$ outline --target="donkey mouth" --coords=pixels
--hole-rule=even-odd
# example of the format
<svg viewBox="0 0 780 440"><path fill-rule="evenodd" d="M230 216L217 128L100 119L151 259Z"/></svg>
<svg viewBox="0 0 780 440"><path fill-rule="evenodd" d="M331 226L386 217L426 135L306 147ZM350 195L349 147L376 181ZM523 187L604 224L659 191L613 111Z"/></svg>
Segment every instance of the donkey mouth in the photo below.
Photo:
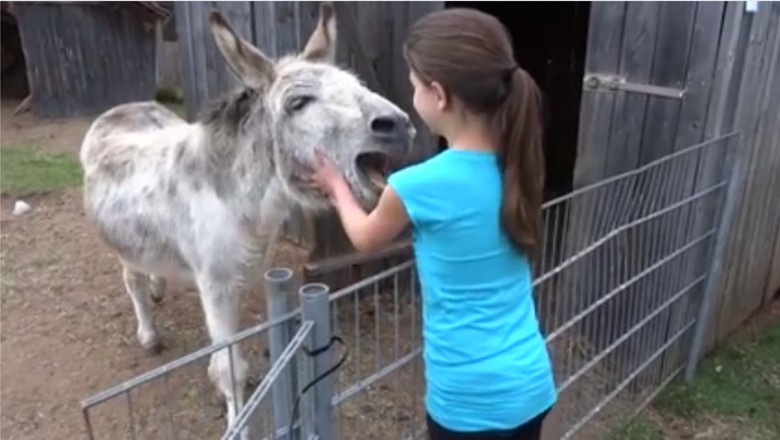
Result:
<svg viewBox="0 0 780 440"><path fill-rule="evenodd" d="M357 169L375 186L379 189L384 189L387 183L387 177L391 170L391 165L390 158L385 154L378 152L368 152L366 153L361 153L357 156L356 161Z"/></svg>

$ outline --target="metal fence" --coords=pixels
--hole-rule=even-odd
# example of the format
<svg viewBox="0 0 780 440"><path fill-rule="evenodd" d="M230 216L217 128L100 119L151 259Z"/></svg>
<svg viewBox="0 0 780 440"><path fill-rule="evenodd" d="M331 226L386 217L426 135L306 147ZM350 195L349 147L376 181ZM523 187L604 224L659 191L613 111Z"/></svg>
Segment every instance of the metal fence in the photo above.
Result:
<svg viewBox="0 0 780 440"><path fill-rule="evenodd" d="M544 205L547 244L534 269L537 309L555 367L560 398L546 425L545 438L602 438L615 424L640 410L691 361L686 355L697 343L693 336L701 312L718 225L730 177L726 157L737 136L733 133L679 151L634 170L575 191ZM239 438L242 431L252 438L391 439L421 438L425 432L421 354L421 313L420 290L413 261L408 261L331 294L325 284L308 284L300 287L298 304L292 304L291 269L277 268L266 273L267 322L242 332L228 342L207 347L88 399L81 404L91 438ZM202 392L206 362L211 353L235 344L248 344L250 353L270 352L268 358L252 361L254 377L261 379L230 428L207 408L215 408L213 387ZM187 370L199 364L200 371Z"/></svg>

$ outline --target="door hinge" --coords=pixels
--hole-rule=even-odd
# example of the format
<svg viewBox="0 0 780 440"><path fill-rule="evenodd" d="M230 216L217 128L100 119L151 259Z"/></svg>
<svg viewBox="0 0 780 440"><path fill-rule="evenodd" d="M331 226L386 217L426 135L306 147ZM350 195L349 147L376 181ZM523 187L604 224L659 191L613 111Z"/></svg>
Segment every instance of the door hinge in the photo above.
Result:
<svg viewBox="0 0 780 440"><path fill-rule="evenodd" d="M586 75L583 84L585 90L590 90L610 92L621 91L645 94L676 99L682 99L687 90L643 84L631 83L622 78L616 76L596 75Z"/></svg>

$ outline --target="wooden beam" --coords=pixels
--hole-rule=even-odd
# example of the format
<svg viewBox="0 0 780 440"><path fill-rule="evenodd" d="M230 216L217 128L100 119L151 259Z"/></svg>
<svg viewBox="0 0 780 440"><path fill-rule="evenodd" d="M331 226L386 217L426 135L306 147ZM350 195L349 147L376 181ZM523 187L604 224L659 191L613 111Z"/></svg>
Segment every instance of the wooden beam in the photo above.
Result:
<svg viewBox="0 0 780 440"><path fill-rule="evenodd" d="M305 278L315 277L323 275L353 266L387 258L400 256L407 252L411 251L411 240L403 240L392 244L380 250L372 252L355 252L328 258L313 262L310 262L304 265L304 274Z"/></svg>

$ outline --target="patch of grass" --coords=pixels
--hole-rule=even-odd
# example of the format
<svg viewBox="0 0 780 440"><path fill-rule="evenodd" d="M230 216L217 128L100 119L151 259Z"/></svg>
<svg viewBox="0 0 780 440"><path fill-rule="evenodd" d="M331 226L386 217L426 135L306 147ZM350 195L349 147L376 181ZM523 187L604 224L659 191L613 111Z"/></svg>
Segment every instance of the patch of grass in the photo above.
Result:
<svg viewBox="0 0 780 440"><path fill-rule="evenodd" d="M756 340L748 342L739 341L724 347L703 361L694 384L688 385L680 381L668 387L659 397L653 406L657 409L678 417L695 421L714 419L744 424L752 427L755 433L761 432L773 439L780 438L780 389L780 322L776 322L765 329Z"/></svg>
<svg viewBox="0 0 780 440"><path fill-rule="evenodd" d="M183 102L184 98L183 92L180 88L168 87L160 87L155 94L155 100L162 103L179 103Z"/></svg>
<svg viewBox="0 0 780 440"><path fill-rule="evenodd" d="M50 192L70 187L79 186L82 181L82 171L78 160L71 155L63 153L57 154L40 152L32 146L20 145L13 145L0 149L0 191L19 197Z"/></svg>
<svg viewBox="0 0 780 440"><path fill-rule="evenodd" d="M664 440L664 434L657 426L650 421L644 419L640 416L637 417L618 427L618 429L610 434L607 438L607 440Z"/></svg>
<svg viewBox="0 0 780 440"><path fill-rule="evenodd" d="M184 119L186 119L186 108L184 102L184 92L179 88L163 87L158 89L155 95L155 100L164 105Z"/></svg>

